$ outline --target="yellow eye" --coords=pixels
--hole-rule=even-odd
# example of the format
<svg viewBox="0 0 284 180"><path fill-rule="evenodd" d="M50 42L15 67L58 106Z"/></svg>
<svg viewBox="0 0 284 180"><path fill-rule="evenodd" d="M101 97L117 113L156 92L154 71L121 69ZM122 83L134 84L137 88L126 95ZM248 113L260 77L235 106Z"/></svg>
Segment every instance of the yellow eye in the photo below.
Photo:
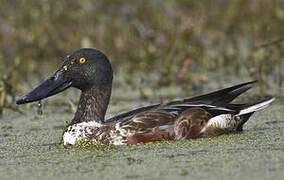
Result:
<svg viewBox="0 0 284 180"><path fill-rule="evenodd" d="M63 65L63 68L66 72L68 69L67 65L66 64L64 67Z"/></svg>
<svg viewBox="0 0 284 180"><path fill-rule="evenodd" d="M86 59L82 57L79 59L79 63L82 64L84 64L86 61Z"/></svg>

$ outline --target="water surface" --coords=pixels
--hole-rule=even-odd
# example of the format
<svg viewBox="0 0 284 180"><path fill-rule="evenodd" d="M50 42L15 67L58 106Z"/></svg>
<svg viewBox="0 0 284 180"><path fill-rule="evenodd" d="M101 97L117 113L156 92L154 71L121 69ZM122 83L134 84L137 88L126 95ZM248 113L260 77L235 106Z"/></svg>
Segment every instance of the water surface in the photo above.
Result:
<svg viewBox="0 0 284 180"><path fill-rule="evenodd" d="M26 111L29 113L23 114L9 112L1 119L0 130L0 179L26 179L31 180L36 179L47 180L59 179L63 180L78 179L189 179L272 179L283 179L284 175L284 105L278 102L273 104L271 107L254 115L247 124L243 133L238 134L224 135L220 137L187 141L155 143L151 144L136 146L107 147L68 148L64 148L60 142L64 126L68 120L72 119L72 113L67 112L58 108L53 110L47 110L42 117L37 117L33 111ZM117 105L113 109L117 110L122 109Z"/></svg>

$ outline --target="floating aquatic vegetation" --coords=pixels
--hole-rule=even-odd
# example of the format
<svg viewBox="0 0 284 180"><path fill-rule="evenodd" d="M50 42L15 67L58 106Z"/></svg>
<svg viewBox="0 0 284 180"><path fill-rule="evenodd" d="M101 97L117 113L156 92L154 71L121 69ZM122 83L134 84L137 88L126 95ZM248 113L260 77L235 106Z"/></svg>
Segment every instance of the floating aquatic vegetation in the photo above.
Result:
<svg viewBox="0 0 284 180"><path fill-rule="evenodd" d="M89 141L82 140L82 141L77 142L74 147L76 148L89 150L92 149L90 150L105 151L109 151L115 149L115 146L113 145L108 145L96 143Z"/></svg>
<svg viewBox="0 0 284 180"><path fill-rule="evenodd" d="M3 82L0 81L0 115L4 114L3 113L4 106L5 100L5 92Z"/></svg>

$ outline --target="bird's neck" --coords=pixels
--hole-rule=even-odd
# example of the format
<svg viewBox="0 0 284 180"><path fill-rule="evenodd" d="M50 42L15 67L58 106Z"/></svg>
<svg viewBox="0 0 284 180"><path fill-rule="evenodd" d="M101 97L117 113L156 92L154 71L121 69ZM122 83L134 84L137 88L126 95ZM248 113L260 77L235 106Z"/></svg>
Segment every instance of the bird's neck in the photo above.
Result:
<svg viewBox="0 0 284 180"><path fill-rule="evenodd" d="M78 106L77 111L74 118L71 123L72 124L83 122L95 121L99 123L104 123L104 120L107 108L110 100L111 92L111 86L106 86L108 87L96 87L90 88L86 90L83 90L81 94Z"/></svg>

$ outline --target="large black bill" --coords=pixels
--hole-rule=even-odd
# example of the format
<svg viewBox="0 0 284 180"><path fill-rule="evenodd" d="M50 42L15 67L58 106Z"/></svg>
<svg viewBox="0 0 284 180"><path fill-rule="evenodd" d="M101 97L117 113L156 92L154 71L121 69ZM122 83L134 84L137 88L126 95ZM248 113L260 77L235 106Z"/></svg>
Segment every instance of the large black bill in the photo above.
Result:
<svg viewBox="0 0 284 180"><path fill-rule="evenodd" d="M27 94L17 99L16 103L19 104L23 104L41 100L51 96L59 93L72 86L72 82L70 79L64 78L60 72L57 72L55 75L49 78L43 82L30 92Z"/></svg>

